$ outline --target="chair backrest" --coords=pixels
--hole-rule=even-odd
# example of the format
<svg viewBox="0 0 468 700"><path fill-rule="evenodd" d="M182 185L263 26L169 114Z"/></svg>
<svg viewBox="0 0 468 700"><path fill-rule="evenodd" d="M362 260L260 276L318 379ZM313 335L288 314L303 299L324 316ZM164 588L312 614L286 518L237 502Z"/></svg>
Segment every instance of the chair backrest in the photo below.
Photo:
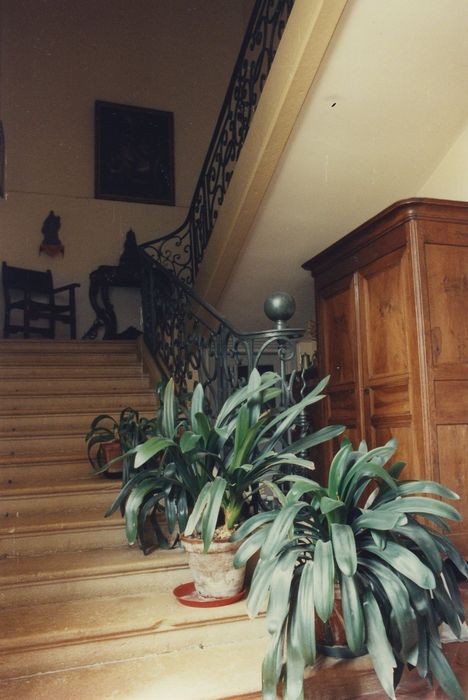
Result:
<svg viewBox="0 0 468 700"><path fill-rule="evenodd" d="M50 270L45 271L40 271L32 270L10 266L3 262L2 273L3 284L6 300L9 296L10 290L26 291L44 294L50 294L53 289L52 275Z"/></svg>

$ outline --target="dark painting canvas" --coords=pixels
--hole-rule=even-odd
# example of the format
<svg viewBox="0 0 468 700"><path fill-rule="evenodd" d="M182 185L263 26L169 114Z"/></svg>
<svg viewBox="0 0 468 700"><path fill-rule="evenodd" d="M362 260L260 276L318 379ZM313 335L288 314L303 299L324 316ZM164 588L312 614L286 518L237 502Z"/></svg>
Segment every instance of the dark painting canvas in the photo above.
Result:
<svg viewBox="0 0 468 700"><path fill-rule="evenodd" d="M169 112L97 101L95 107L95 127L96 171L95 194L96 198L121 200L170 205L175 203L173 152L173 114Z"/></svg>

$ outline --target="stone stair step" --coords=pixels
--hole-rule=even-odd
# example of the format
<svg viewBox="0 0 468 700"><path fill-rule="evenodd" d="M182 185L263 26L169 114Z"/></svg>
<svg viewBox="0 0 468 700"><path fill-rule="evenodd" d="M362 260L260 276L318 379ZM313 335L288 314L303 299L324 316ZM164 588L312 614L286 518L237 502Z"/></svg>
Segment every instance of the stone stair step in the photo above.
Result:
<svg viewBox="0 0 468 700"><path fill-rule="evenodd" d="M37 461L23 458L14 460L0 466L0 489L21 488L31 485L33 487L38 484L47 483L54 484L68 479L76 481L89 479L90 475L94 473L86 457L71 459L63 455L56 461L49 460L43 461Z"/></svg>
<svg viewBox="0 0 468 700"><path fill-rule="evenodd" d="M12 397L0 395L0 421L2 415L19 415L31 414L36 415L42 412L49 413L59 410L64 412L93 411L95 415L102 413L118 413L125 408L130 406L144 410L149 409L154 406L155 396L152 390L128 390L110 393L100 392L95 392L61 396L57 395L32 396L26 395Z"/></svg>
<svg viewBox="0 0 468 700"><path fill-rule="evenodd" d="M91 354L108 355L127 354L132 353L137 356L137 345L135 341L94 341L96 342L73 340L29 339L13 339L4 339L0 341L0 358L3 354L20 353L24 355L51 354L61 356L72 352L87 355Z"/></svg>
<svg viewBox="0 0 468 700"><path fill-rule="evenodd" d="M0 517L18 517L24 514L36 514L38 523L40 522L40 516L45 512L56 512L93 509L101 509L103 515L119 493L120 487L120 482L116 480L102 479L97 476L73 482L58 482L54 485L46 484L32 484L17 488L0 489Z"/></svg>
<svg viewBox="0 0 468 700"><path fill-rule="evenodd" d="M121 377L117 376L101 378L93 377L71 378L40 378L26 379L10 378L2 380L2 394L9 397L37 395L52 396L74 394L95 393L117 393L150 389L150 381L147 374L135 377Z"/></svg>
<svg viewBox="0 0 468 700"><path fill-rule="evenodd" d="M38 461L46 461L50 460L55 461L66 456L71 458L76 457L86 458L87 452L85 436L82 434L60 435L23 435L20 440L17 436L0 437L0 465L11 460L24 459L29 456Z"/></svg>
<svg viewBox="0 0 468 700"><path fill-rule="evenodd" d="M228 643L207 647L195 648L163 655L150 655L140 659L86 667L10 681L0 682L0 691L4 700L51 700L84 700L93 697L99 700L112 697L117 700L156 698L160 700L222 700L252 700L261 698L261 694L251 689L260 687L259 674L263 649L256 640L236 644ZM243 673L238 673L241 665Z"/></svg>
<svg viewBox="0 0 468 700"><path fill-rule="evenodd" d="M47 435L78 434L83 440L90 428L92 422L96 416L95 411L87 411L79 413L42 413L38 415L31 414L0 417L0 438L9 436L14 437L18 441L37 435ZM155 416L157 402L153 401L153 406L139 412L140 417L151 418ZM110 412L111 416L118 421L120 412Z"/></svg>
<svg viewBox="0 0 468 700"><path fill-rule="evenodd" d="M14 556L47 553L45 552L91 549L99 549L121 545L126 542L123 524L119 513L115 513L111 518L104 518L103 508L87 508L82 511L42 512L39 520L37 514L26 513L14 514L2 517L0 524L0 556Z"/></svg>
<svg viewBox="0 0 468 700"><path fill-rule="evenodd" d="M131 366L137 362L137 354L135 349L129 349L128 351L115 353L109 352L76 352L72 346L64 353L40 350L40 367L46 371L50 368L57 366L68 366L72 367L85 365L100 366L107 366L111 361L120 365ZM29 366L37 360L37 353L20 349L16 351L11 351L3 345L4 341L0 341L0 367L5 368L19 368L22 366Z"/></svg>
<svg viewBox="0 0 468 700"><path fill-rule="evenodd" d="M149 556L144 556L139 548L134 546L123 545L117 548L47 553L42 555L9 557L0 560L0 607L28 605L69 600L111 595L126 595L150 590L154 584L155 577L163 577L164 584L170 589L173 572L181 570L186 571L186 581L189 577L186 553L180 548L169 550L158 549Z"/></svg>
<svg viewBox="0 0 468 700"><path fill-rule="evenodd" d="M139 658L94 665L0 682L0 694L3 700L87 700L91 698L121 700L148 700L152 698L159 700L221 700L229 698L233 700L260 698L258 691L261 685L261 663L265 649L265 641L247 638L240 642L224 641L215 646L199 644L185 649L159 655L153 654Z"/></svg>
<svg viewBox="0 0 468 700"><path fill-rule="evenodd" d="M85 356L86 361L81 364L55 364L44 369L43 364L24 364L19 366L15 365L5 365L0 362L0 381L12 379L25 381L30 380L43 379L88 378L92 377L99 378L137 377L146 376L141 366L135 363L120 363L120 361L111 361L107 360L106 364L98 365L91 365Z"/></svg>
<svg viewBox="0 0 468 700"><path fill-rule="evenodd" d="M0 639L0 677L4 679L16 677L25 673L41 673L65 669L79 665L95 664L128 659L154 653L162 654L216 644L223 639L238 643L256 639L260 647L267 635L264 619L249 620L246 614L245 601L217 608L193 608L184 606L177 602L163 577L155 577L154 585L147 591L137 594L93 598L10 608L2 610L3 633ZM171 586L187 582L187 570L179 570L174 576Z"/></svg>

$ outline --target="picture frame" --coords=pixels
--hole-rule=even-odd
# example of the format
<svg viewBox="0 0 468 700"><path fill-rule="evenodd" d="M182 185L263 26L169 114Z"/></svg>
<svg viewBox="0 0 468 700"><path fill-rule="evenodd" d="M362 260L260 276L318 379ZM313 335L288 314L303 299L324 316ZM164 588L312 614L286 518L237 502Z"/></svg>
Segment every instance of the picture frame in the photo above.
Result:
<svg viewBox="0 0 468 700"><path fill-rule="evenodd" d="M174 128L172 112L119 104L96 100L95 105L95 198L175 206L174 166Z"/></svg>

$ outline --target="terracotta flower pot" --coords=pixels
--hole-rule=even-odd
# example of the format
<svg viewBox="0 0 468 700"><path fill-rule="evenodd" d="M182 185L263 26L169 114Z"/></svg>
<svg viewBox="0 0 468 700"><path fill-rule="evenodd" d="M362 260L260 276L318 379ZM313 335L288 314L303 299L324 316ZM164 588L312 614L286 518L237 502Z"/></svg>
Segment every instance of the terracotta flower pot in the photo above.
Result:
<svg viewBox="0 0 468 700"><path fill-rule="evenodd" d="M120 441L114 440L100 445L98 453L98 462L100 466L104 465L113 459L114 459L122 455ZM104 475L115 476L120 476L122 473L122 462L120 461L109 466Z"/></svg>
<svg viewBox="0 0 468 700"><path fill-rule="evenodd" d="M235 554L241 543L225 541L213 541L207 553L203 553L203 540L190 537L181 536L182 543L189 555L189 565L197 593L201 597L209 599L222 599L234 596L243 589L245 574L245 568L235 569L233 562Z"/></svg>

